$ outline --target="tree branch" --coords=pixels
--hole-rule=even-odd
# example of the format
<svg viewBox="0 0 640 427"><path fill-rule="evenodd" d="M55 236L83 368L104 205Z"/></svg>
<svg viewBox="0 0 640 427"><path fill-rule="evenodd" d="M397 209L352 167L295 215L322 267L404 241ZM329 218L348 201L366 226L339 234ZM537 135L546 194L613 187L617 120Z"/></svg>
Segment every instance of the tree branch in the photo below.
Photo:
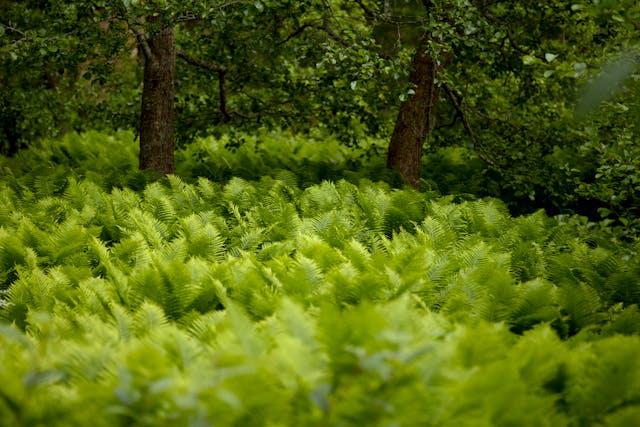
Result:
<svg viewBox="0 0 640 427"><path fill-rule="evenodd" d="M225 122L229 122L233 115L244 117L242 114L228 110L227 105L226 76L227 71L226 67L218 64L212 63L196 58L181 50L177 50L175 55L190 64L211 71L218 73L219 106L219 110L223 117Z"/></svg>
<svg viewBox="0 0 640 427"><path fill-rule="evenodd" d="M345 47L350 47L352 43L350 43L345 40L330 27L326 16L322 25L312 25L312 27L320 30L325 32L330 37Z"/></svg>
<svg viewBox="0 0 640 427"><path fill-rule="evenodd" d="M150 61L154 61L155 57L152 52L147 39L143 31L137 28L130 27L134 33L139 44L143 51L146 58Z"/></svg>
<svg viewBox="0 0 640 427"><path fill-rule="evenodd" d="M4 24L0 24L3 27L7 30L11 32L14 32L22 36L22 39L20 40L26 40L29 38L28 37L25 32L22 31L9 25Z"/></svg>
<svg viewBox="0 0 640 427"><path fill-rule="evenodd" d="M176 56L182 59L189 64L215 72L226 72L226 67L215 63L212 63L196 58L181 50L176 50Z"/></svg>
<svg viewBox="0 0 640 427"><path fill-rule="evenodd" d="M350 47L353 45L343 38L330 27L328 21L325 17L322 24L319 24L311 22L307 22L303 24L297 29L278 44L280 45L284 44L301 34L306 28L311 28L322 31L328 35L331 38L345 47Z"/></svg>
<svg viewBox="0 0 640 427"><path fill-rule="evenodd" d="M466 113L465 112L458 94L455 93L455 90L448 85L443 83L442 87L456 110L462 122L465 129L471 140L476 152L482 161L490 165L497 168L497 164L491 159L487 155L479 143L470 124Z"/></svg>
<svg viewBox="0 0 640 427"><path fill-rule="evenodd" d="M227 104L226 85L225 81L226 77L226 70L222 70L218 72L219 90L219 98L220 96L219 109L220 113L223 115L225 123L231 121L231 116L227 109Z"/></svg>
<svg viewBox="0 0 640 427"><path fill-rule="evenodd" d="M365 15L365 19L367 19L367 21L373 21L377 20L378 13L373 11L367 6L366 6L362 0L355 0L364 13Z"/></svg>
<svg viewBox="0 0 640 427"><path fill-rule="evenodd" d="M296 30L288 36L282 41L277 44L281 45L286 43L300 34L307 28L313 27L310 23L306 23L302 25Z"/></svg>

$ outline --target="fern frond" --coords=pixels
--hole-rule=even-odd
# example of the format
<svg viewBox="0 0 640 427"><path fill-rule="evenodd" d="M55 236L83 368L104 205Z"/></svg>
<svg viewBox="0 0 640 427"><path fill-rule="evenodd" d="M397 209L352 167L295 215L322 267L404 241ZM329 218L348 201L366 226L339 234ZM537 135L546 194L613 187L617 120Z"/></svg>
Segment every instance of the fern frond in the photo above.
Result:
<svg viewBox="0 0 640 427"><path fill-rule="evenodd" d="M334 182L324 181L319 185L313 186L306 189L301 196L299 202L299 207L304 217L309 217L333 210L341 207L341 198L335 185Z"/></svg>
<svg viewBox="0 0 640 427"><path fill-rule="evenodd" d="M440 309L447 314L453 319L460 321L466 320L470 318L478 318L483 319L487 317L490 310L490 304L486 287L479 283L471 276L466 272L460 271L448 285L447 289L442 291L442 303Z"/></svg>
<svg viewBox="0 0 640 427"><path fill-rule="evenodd" d="M143 196L144 196L142 208L145 213L149 213L167 226L171 226L178 218L177 210L175 204L175 195L170 193L160 182L154 182L146 187L143 192Z"/></svg>
<svg viewBox="0 0 640 427"><path fill-rule="evenodd" d="M441 250L450 248L457 240L455 231L446 223L431 216L427 216L415 230L418 237L431 248L437 248Z"/></svg>
<svg viewBox="0 0 640 427"><path fill-rule="evenodd" d="M213 273L210 268L209 264L192 258L187 265L190 271L192 284L188 293L182 297L184 306L184 312L187 313L183 318L187 317L189 312L196 311L200 313L207 313L214 310L222 309L226 296L223 285L218 280L213 277Z"/></svg>
<svg viewBox="0 0 640 427"><path fill-rule="evenodd" d="M465 215L470 225L470 231L480 233L486 236L497 237L501 235L505 229L508 212L506 206L500 201L493 199L486 199L484 200L478 200L471 202L467 202L464 207Z"/></svg>
<svg viewBox="0 0 640 427"><path fill-rule="evenodd" d="M238 259L227 269L228 275L223 282L227 289L230 298L242 307L257 320L263 319L273 314L277 304L277 297L280 292L278 287L279 281L263 270L252 254L247 254L243 257ZM227 302L222 301L225 306L227 306Z"/></svg>
<svg viewBox="0 0 640 427"><path fill-rule="evenodd" d="M560 318L558 295L558 290L556 286L542 279L538 278L531 281L524 283L518 285L519 296L511 311L510 318L511 328L515 333L520 333L531 328L536 324L544 322L550 322Z"/></svg>
<svg viewBox="0 0 640 427"><path fill-rule="evenodd" d="M511 251L511 270L519 281L523 282L527 282L536 278L543 278L547 276L547 261L545 252L541 246L535 241L523 241L516 244Z"/></svg>
<svg viewBox="0 0 640 427"><path fill-rule="evenodd" d="M355 240L351 240L343 249L342 253L351 263L355 267L362 273L372 270L376 270L376 266L373 265L373 258L370 252L362 244Z"/></svg>
<svg viewBox="0 0 640 427"><path fill-rule="evenodd" d="M391 198L388 193L372 186L368 186L359 190L356 195L358 207L361 209L360 218L368 228L377 233L384 233L384 216L391 203Z"/></svg>
<svg viewBox="0 0 640 427"><path fill-rule="evenodd" d="M327 211L307 220L313 231L323 238L326 242L335 247L340 248L353 237L358 233L358 225L352 216L348 212L342 211Z"/></svg>
<svg viewBox="0 0 640 427"><path fill-rule="evenodd" d="M387 283L382 277L371 274L362 275L350 262L346 262L332 270L326 274L326 279L332 288L336 305L340 307L353 305L365 301L375 301L379 300Z"/></svg>
<svg viewBox="0 0 640 427"><path fill-rule="evenodd" d="M118 304L112 303L110 307L113 318L113 323L118 332L119 339L123 341L127 341L131 339L134 335L134 320L132 315L127 309L123 307Z"/></svg>
<svg viewBox="0 0 640 427"><path fill-rule="evenodd" d="M72 177L70 177L66 188L62 196L62 198L69 206L78 211L82 211L90 208L96 211L104 210L104 194L98 185L90 181L85 180L79 181Z"/></svg>
<svg viewBox="0 0 640 427"><path fill-rule="evenodd" d="M165 326L169 323L164 311L158 305L145 301L138 309L133 316L133 326L137 336L145 336Z"/></svg>
<svg viewBox="0 0 640 427"><path fill-rule="evenodd" d="M87 251L91 238L96 237L98 229L88 229L79 224L76 218L70 218L58 226L54 232L49 234L47 239L39 248L51 261L54 264L65 264L77 266L88 266L90 262Z"/></svg>
<svg viewBox="0 0 640 427"><path fill-rule="evenodd" d="M246 181L240 178L234 177L225 185L221 196L226 203L236 205L240 211L249 210L253 205L257 204L257 198L256 189Z"/></svg>
<svg viewBox="0 0 640 427"><path fill-rule="evenodd" d="M193 185L185 183L181 178L176 175L169 175L167 178L169 182L172 193L171 194L173 202L173 205L180 216L187 215L194 212L199 211L203 203L203 202L198 193L197 189Z"/></svg>
<svg viewBox="0 0 640 427"><path fill-rule="evenodd" d="M179 219L179 234L185 238L187 243L187 254L190 256L198 256L206 259L222 261L225 255L225 239L219 232L217 228L207 222L207 218L200 215L191 214L193 215Z"/></svg>
<svg viewBox="0 0 640 427"><path fill-rule="evenodd" d="M465 269L478 267L491 261L492 257L495 255L489 246L481 241L468 247L459 247L458 250L460 251L457 255L457 259L459 260L461 268Z"/></svg>
<svg viewBox="0 0 640 427"><path fill-rule="evenodd" d="M211 181L203 177L199 177L197 190L200 194L204 201L206 201L209 205L209 209L211 209L211 204L213 203L217 204L221 195L221 191L218 184Z"/></svg>
<svg viewBox="0 0 640 427"><path fill-rule="evenodd" d="M153 248L160 248L167 241L170 236L169 228L161 221L156 218L151 214L145 211L141 211L140 209L132 209L128 214L126 220L127 221L123 227L131 233L140 232L149 246Z"/></svg>
<svg viewBox="0 0 640 427"><path fill-rule="evenodd" d="M342 254L342 253L331 246L317 235L315 234L298 233L296 237L295 244L297 251L306 257L314 260L323 271L327 271L332 267L342 263L347 260Z"/></svg>
<svg viewBox="0 0 640 427"><path fill-rule="evenodd" d="M104 267L111 263L116 263L125 266L135 267L144 265L150 263L152 250L140 231L130 232L128 237L123 239L111 247L109 251L113 258L109 263L102 263Z"/></svg>
<svg viewBox="0 0 640 427"><path fill-rule="evenodd" d="M92 277L80 283L77 291L74 296L74 305L82 308L86 313L90 313L104 320L112 316L111 307L116 301L112 293L108 283L105 279Z"/></svg>
<svg viewBox="0 0 640 427"><path fill-rule="evenodd" d="M19 266L27 264L27 260L28 254L27 249L22 241L17 237L0 226L0 290L5 290L17 279Z"/></svg>
<svg viewBox="0 0 640 427"><path fill-rule="evenodd" d="M134 191L128 188L120 189L116 188L111 191L111 195L110 199L113 216L116 220L121 221L127 217L130 211L141 208L142 198Z"/></svg>
<svg viewBox="0 0 640 427"><path fill-rule="evenodd" d="M428 215L432 216L441 222L448 224L458 233L466 231L467 223L463 216L463 212L459 205L452 203L453 197L446 197L438 200L433 200L428 203L427 210Z"/></svg>
<svg viewBox="0 0 640 427"><path fill-rule="evenodd" d="M548 237L549 232L548 225L548 218L544 210L539 210L534 213L526 216L515 218L513 222L518 234L519 238L525 241L531 241L540 242L545 241Z"/></svg>
<svg viewBox="0 0 640 427"><path fill-rule="evenodd" d="M239 245L239 249L246 251L252 252L256 251L263 240L264 236L265 228L253 228L255 229L250 229L244 232L240 237Z"/></svg>
<svg viewBox="0 0 640 427"><path fill-rule="evenodd" d="M585 284L581 283L577 285L566 284L560 287L559 293L561 297L561 304L562 310L568 314L570 325L570 334L574 333L590 325L596 324L604 318L604 313L601 312L602 307L602 303L598 293L595 289Z"/></svg>
<svg viewBox="0 0 640 427"><path fill-rule="evenodd" d="M268 236L268 240L273 241L282 241L294 237L300 230L302 226L302 222L293 203L287 201L281 196L274 196L272 191L256 209L256 213L259 218L254 221L269 228Z"/></svg>
<svg viewBox="0 0 640 427"><path fill-rule="evenodd" d="M283 182L287 187L292 188L298 188L298 178L292 171L281 169L277 169L274 174L274 179Z"/></svg>
<svg viewBox="0 0 640 427"><path fill-rule="evenodd" d="M398 232L401 228L409 231L413 231L416 223L422 222L425 215L425 207L424 202L421 197L417 197L418 193L407 190L402 191L394 191L391 196L390 206L385 210L383 218L383 230L387 236L391 236L394 232Z"/></svg>
<svg viewBox="0 0 640 427"><path fill-rule="evenodd" d="M282 284L284 292L288 295L304 299L316 292L324 281L324 273L319 265L312 259L298 253L295 258L295 263L287 274L286 278L282 278Z"/></svg>

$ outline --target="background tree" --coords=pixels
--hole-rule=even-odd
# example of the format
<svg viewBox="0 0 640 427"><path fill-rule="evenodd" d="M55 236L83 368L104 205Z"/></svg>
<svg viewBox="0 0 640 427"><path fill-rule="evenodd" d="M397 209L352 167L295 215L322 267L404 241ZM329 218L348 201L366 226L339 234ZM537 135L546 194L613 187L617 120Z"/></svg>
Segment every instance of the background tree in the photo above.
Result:
<svg viewBox="0 0 640 427"><path fill-rule="evenodd" d="M201 104L211 102L214 95L221 123L237 119L258 122L269 115L288 121L304 103L305 84L310 78L303 68L312 66L306 54L314 50L311 41L319 33L332 34L326 23L327 4L318 1L300 2L289 1L275 2L172 2L106 1L99 2L17 1L0 16L3 36L2 53L8 59L3 78L12 79L12 75L24 76L23 70L29 71L24 79L29 85L22 100L18 99L3 107L8 114L5 128L9 145L5 151L15 151L19 143L10 133L17 115L28 107L28 96L56 77L68 84L64 94L86 89L79 80L80 76L98 86L111 84L118 79L118 65L138 58L143 65L142 76L129 74L129 87L137 87L136 76L142 80L140 122L136 125L140 138L140 168L169 173L173 170L174 82L181 91L178 95L179 112L191 112ZM189 79L196 74L188 73L175 79L175 57L180 57L184 65L198 68L196 83L205 83L204 87L195 87ZM211 96L206 84L217 77L216 94ZM63 125L53 118L48 121L49 126ZM55 70L39 77L37 70ZM19 78L6 86L20 86ZM87 113L79 107L76 112L81 117ZM32 135L47 133L45 128ZM70 118L71 123L80 122L78 118ZM200 121L207 121L213 117L203 117Z"/></svg>

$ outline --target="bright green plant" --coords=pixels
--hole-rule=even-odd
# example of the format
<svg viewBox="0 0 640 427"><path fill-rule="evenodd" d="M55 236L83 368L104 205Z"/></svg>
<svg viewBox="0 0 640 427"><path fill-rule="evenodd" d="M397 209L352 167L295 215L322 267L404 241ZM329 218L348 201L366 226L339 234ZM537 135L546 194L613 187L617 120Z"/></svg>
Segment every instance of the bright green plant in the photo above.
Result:
<svg viewBox="0 0 640 427"><path fill-rule="evenodd" d="M638 418L638 311L640 275L636 248L599 245L581 235L582 229L539 212L514 219L499 199L459 201L363 180L357 184L343 180L299 187L301 177L282 169L257 181L236 177L220 183L202 177L189 181L173 176L150 182L138 191L114 186L111 161L93 154L101 146L89 143L96 133L73 138L77 158L75 175L46 186L50 171L41 166L22 171L18 162L0 184L0 285L0 360L0 425L86 425L89 421L98 425L328 425L458 425L477 421L481 425L624 425ZM61 169L44 150L23 156ZM120 177L136 182L133 163ZM86 178L102 172L106 179L96 182ZM112 139L115 148L126 136ZM48 143L51 152L62 150Z"/></svg>

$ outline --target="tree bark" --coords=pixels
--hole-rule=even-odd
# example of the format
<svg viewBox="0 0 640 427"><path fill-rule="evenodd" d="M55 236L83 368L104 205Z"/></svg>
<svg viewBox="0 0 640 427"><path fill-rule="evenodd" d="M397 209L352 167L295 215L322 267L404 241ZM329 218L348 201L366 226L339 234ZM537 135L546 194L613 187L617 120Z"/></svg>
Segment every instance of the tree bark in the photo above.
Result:
<svg viewBox="0 0 640 427"><path fill-rule="evenodd" d="M429 35L425 34L421 38L412 61L409 79L415 93L406 100L402 102L388 149L387 162L387 168L398 170L405 181L415 188L419 188L420 167L423 145L433 128L434 113L439 94L439 88L436 82L437 73L443 68L450 59L450 55L446 53L441 56L439 65L427 50Z"/></svg>
<svg viewBox="0 0 640 427"><path fill-rule="evenodd" d="M147 40L140 36L141 50L144 54L144 74L140 128L140 143L139 166L140 170L151 170L166 174L174 173L174 141L173 130L174 108L174 83L176 52L173 28L167 26Z"/></svg>

